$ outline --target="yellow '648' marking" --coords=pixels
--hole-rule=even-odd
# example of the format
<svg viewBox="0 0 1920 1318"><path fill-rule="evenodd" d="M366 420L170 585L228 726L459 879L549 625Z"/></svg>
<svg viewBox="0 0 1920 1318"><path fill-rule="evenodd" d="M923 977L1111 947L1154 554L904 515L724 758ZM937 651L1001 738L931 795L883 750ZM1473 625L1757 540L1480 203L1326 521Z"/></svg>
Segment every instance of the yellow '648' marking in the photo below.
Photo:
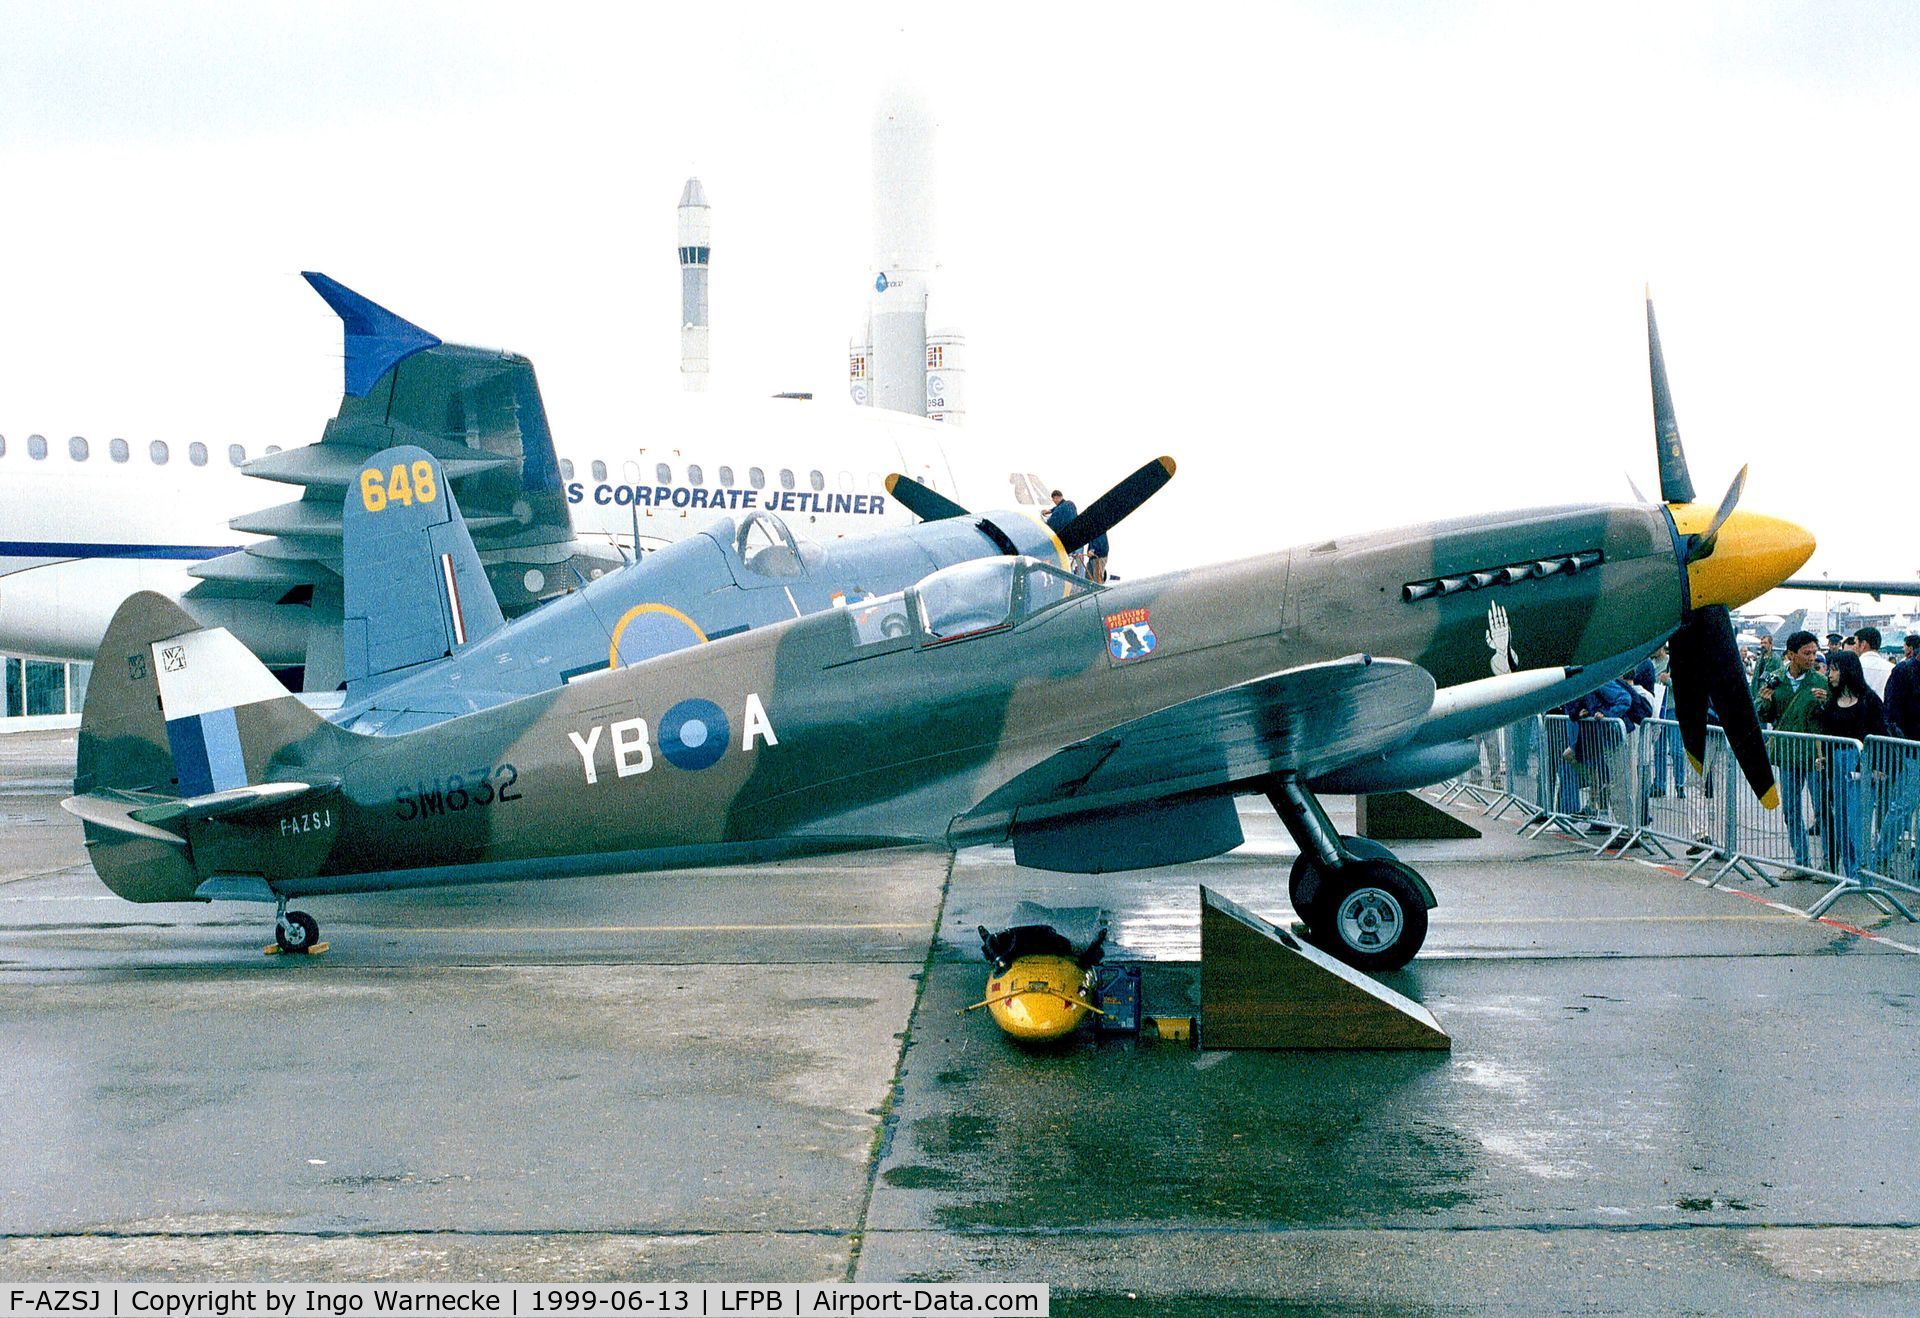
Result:
<svg viewBox="0 0 1920 1318"><path fill-rule="evenodd" d="M437 496L432 464L423 460L412 463L410 471L406 464L395 464L388 473L372 467L363 469L360 480L363 507L370 512L381 512L390 502L408 505L434 502Z"/></svg>

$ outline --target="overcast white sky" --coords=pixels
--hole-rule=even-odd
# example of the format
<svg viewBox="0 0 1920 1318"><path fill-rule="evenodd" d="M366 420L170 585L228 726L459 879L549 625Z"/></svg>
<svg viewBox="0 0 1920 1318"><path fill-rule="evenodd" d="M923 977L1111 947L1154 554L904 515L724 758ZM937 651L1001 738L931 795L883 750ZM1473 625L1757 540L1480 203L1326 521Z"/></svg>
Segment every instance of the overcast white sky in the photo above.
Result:
<svg viewBox="0 0 1920 1318"><path fill-rule="evenodd" d="M969 443L1032 446L1039 471L1074 472L1083 496L1159 451L1180 459L1180 477L1117 541L1129 569L1229 557L1337 532L1518 504L1626 496L1625 472L1654 489L1641 286L1653 282L1683 436L1703 498L1715 500L1743 461L1754 465L1744 506L1800 519L1821 538L1815 572L1914 576L1920 241L1920 8L1902 3L1524 5L991 5L919 18L894 5L625 7L462 5L0 3L0 431L295 443L315 438L339 396L338 323L296 273L318 267L448 339L508 346L533 358L560 435L646 434L650 399L679 390L674 201L694 171L714 202L714 391L845 393L845 350L868 291L870 118L888 85L916 88L939 117L939 295L969 339Z"/></svg>

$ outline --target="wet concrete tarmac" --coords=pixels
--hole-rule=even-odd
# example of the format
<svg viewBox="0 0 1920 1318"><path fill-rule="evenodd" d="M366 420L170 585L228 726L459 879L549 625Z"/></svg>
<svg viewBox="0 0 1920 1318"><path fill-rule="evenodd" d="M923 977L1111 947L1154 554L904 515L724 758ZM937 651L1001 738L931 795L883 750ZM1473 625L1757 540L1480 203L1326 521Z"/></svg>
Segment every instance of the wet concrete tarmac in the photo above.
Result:
<svg viewBox="0 0 1920 1318"><path fill-rule="evenodd" d="M965 1007L982 984L975 934L1021 898L1108 907L1114 957L1144 963L1150 1010L1194 1010L1200 882L1282 921L1289 845L1271 815L1245 811L1249 844L1229 857L1145 875L1061 876L1019 869L1007 853L892 853L723 874L637 876L310 902L334 950L314 961L264 957L266 907L133 907L101 889L58 802L72 761L71 733L0 738L0 1278L1043 1280L1054 1285L1056 1312L1262 1312L1310 1308L1910 1312L1920 1306L1920 1035L1915 936L1847 903L1825 924L1752 899L1813 901L1811 884L1743 896L1494 827L1485 841L1404 846L1441 895L1426 953L1389 982L1432 1007L1456 1040L1451 1054L1224 1053L1127 1043L1023 1053Z"/></svg>

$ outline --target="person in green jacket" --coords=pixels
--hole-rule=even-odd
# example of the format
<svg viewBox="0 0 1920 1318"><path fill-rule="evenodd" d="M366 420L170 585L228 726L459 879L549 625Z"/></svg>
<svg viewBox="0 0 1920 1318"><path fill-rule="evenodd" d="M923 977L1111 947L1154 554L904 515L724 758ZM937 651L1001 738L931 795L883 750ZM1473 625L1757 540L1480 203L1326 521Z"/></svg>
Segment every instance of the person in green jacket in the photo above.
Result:
<svg viewBox="0 0 1920 1318"><path fill-rule="evenodd" d="M1762 687L1772 682L1776 684L1786 668L1773 650L1774 644L1772 634L1763 632L1759 638L1759 645L1749 688L1756 700Z"/></svg>
<svg viewBox="0 0 1920 1318"><path fill-rule="evenodd" d="M1819 734L1817 716L1829 695L1827 680L1814 670L1821 651L1813 633L1800 629L1787 637L1785 670L1759 688L1756 708L1762 721L1782 732ZM1803 809L1803 794L1810 786L1816 803L1822 799L1822 783L1814 768L1817 743L1793 740L1775 741L1771 744L1782 796L1784 821L1796 866L1803 872L1808 864L1808 844Z"/></svg>

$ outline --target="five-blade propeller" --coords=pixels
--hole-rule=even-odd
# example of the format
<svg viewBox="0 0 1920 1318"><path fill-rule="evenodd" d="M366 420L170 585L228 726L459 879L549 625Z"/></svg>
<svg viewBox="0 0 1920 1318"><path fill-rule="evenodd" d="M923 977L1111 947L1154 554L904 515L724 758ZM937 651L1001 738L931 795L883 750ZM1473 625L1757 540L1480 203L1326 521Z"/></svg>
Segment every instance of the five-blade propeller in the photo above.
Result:
<svg viewBox="0 0 1920 1318"><path fill-rule="evenodd" d="M1669 679L1684 750L1698 773L1705 757L1709 709L1716 713L1742 774L1766 808L1778 806L1779 792L1736 643L1729 609L1721 603L1691 608L1669 642ZM1650 295L1647 300L1648 335L1661 499L1671 507L1694 503L1696 495L1681 443ZM1688 538L1682 568L1711 556L1718 533L1737 508L1748 471L1744 466L1735 478L1706 529Z"/></svg>

